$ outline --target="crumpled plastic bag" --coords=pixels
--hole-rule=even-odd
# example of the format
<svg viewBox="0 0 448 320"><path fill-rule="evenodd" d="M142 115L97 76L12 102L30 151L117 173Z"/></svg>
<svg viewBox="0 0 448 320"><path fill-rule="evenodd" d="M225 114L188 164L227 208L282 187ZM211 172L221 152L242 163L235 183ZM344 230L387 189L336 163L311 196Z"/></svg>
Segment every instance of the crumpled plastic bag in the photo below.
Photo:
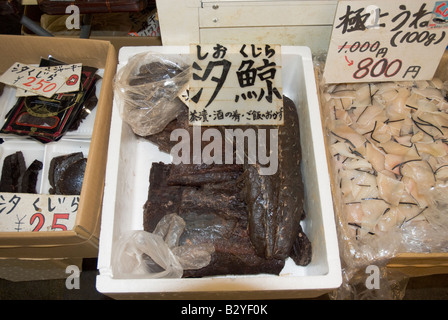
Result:
<svg viewBox="0 0 448 320"><path fill-rule="evenodd" d="M185 222L181 217L176 214L170 214L165 216L160 220L153 233L140 230L136 230L128 232L122 235L119 240L113 262L113 274L118 278L181 278L183 274L183 270L200 269L208 265L211 260L211 255L214 251L214 244L187 245L179 246L179 240L185 228Z"/></svg>
<svg viewBox="0 0 448 320"><path fill-rule="evenodd" d="M186 107L184 103L177 97L185 91L189 81L190 75L190 66L188 62L188 57L177 55L162 55L151 52L143 52L130 58L127 64L120 69L117 73L114 80L114 93L118 100L118 104L121 116L124 121L130 125L135 134L142 136L147 136L161 132L166 126L170 122L178 116L182 109Z"/></svg>

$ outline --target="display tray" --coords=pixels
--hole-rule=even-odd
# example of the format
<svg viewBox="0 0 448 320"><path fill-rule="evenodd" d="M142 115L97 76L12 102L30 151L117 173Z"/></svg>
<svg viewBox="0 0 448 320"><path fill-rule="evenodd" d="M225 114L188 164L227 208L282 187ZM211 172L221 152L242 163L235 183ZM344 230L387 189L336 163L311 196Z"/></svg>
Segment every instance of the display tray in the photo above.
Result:
<svg viewBox="0 0 448 320"><path fill-rule="evenodd" d="M331 192L324 146L319 108L311 52L307 47L282 47L282 72L283 94L294 101L299 116L303 157L302 168L305 190L305 209L307 213L306 219L302 221L302 227L312 243L313 254L310 264L304 267L298 266L289 257L280 275L232 275L197 278L163 279L120 278L114 275L113 259L117 249L118 240L123 233L133 230L143 230L143 206L148 197L149 173L152 162L171 162L170 155L160 152L156 145L134 134L129 125L123 122L119 114L119 102L115 96L114 100L107 165L107 173L104 193L98 265L97 290L113 298L205 298L209 299L222 298L284 298L315 297L339 287L341 283L341 272L333 209L330 199ZM189 55L189 46L165 46L163 47L123 47L119 53L119 69L126 65L129 58L138 53L149 51L171 55Z"/></svg>

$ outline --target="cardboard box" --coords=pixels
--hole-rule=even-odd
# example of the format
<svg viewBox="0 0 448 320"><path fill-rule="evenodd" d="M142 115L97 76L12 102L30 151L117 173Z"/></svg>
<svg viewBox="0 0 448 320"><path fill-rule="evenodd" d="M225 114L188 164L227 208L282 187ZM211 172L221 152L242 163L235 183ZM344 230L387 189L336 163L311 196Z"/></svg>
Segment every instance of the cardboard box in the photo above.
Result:
<svg viewBox="0 0 448 320"><path fill-rule="evenodd" d="M72 230L64 231L16 232L0 232L0 258L20 258L24 259L35 258L47 259L54 258L83 258L96 257L98 253L101 208L105 175L106 160L113 96L112 85L117 63L116 51L110 42L90 40L53 38L28 36L16 36L0 35L0 53L2 57L0 64L0 73L4 72L15 62L19 61L26 64L38 64L41 57L53 56L67 63L80 63L104 70L91 140L89 154L75 224Z"/></svg>
<svg viewBox="0 0 448 320"><path fill-rule="evenodd" d="M208 0L159 0L156 1L163 45L188 45L192 43L213 43L218 39L220 44L243 43L269 43L293 46L307 46L314 52L325 52L328 48L332 30L334 17L337 5L337 0L304 1L300 0L277 1L273 0L240 0L230 1Z"/></svg>
<svg viewBox="0 0 448 320"><path fill-rule="evenodd" d="M397 254L388 261L387 267L394 271L397 271L409 277L414 277L448 273L448 253L441 253L437 252L433 253L422 253L404 252ZM434 76L445 81L448 80L448 51L445 51ZM327 139L325 139L327 158L328 162L332 161L329 150L331 150L327 144ZM335 174L332 170L332 166L329 166L329 174L332 178ZM333 179L331 179L332 188L336 189L338 188ZM338 207L335 203L334 208L334 212L338 215ZM319 87L319 98L320 100L322 95ZM316 69L316 78L318 78L317 73Z"/></svg>
<svg viewBox="0 0 448 320"><path fill-rule="evenodd" d="M114 277L113 268L113 259L119 237L125 232L132 230L143 230L143 204L147 200L151 162L171 162L170 156L160 152L154 144L135 135L128 124L122 121L118 112L118 101L114 100L104 196L98 264L97 290L114 298L153 298L160 299L201 298L210 299L233 298L266 298L273 299L307 297L315 297L339 287L341 283L341 270L332 204L328 200L331 196L330 184L324 148L320 114L310 49L305 47L282 47L282 71L283 93L294 101L298 109L300 122L306 206L307 217L303 222L304 231L312 242L313 254L311 263L305 267L298 267L290 259L279 276L271 275L209 277L194 279L126 279ZM148 48L142 47L124 47L119 52L119 68L124 66L131 55L146 51L153 51L171 55L187 55L190 47L165 46Z"/></svg>

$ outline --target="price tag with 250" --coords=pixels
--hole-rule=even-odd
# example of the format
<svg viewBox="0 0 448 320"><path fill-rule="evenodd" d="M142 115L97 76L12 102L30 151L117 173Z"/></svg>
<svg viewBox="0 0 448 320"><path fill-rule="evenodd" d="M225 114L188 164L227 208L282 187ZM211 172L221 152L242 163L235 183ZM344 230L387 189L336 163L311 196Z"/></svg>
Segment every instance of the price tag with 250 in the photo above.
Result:
<svg viewBox="0 0 448 320"><path fill-rule="evenodd" d="M0 82L13 86L20 89L26 90L42 96L49 97L57 93L70 92L79 90L80 76L82 68L81 64L64 65L48 67L37 67L16 62L4 74L0 76Z"/></svg>

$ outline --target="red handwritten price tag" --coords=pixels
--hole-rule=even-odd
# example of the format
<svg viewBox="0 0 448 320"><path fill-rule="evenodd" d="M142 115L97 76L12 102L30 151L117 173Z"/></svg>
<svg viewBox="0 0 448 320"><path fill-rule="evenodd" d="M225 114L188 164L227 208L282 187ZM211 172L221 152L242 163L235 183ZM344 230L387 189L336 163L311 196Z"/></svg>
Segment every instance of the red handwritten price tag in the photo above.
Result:
<svg viewBox="0 0 448 320"><path fill-rule="evenodd" d="M360 1L339 1L337 9L323 79L328 83L428 80L432 78L448 43L448 1L404 1L384 0Z"/></svg>
<svg viewBox="0 0 448 320"><path fill-rule="evenodd" d="M82 67L81 64L64 65L48 67L36 67L20 63L14 63L0 78L0 82L25 90L34 94L50 97L57 93L70 92L79 90L80 75ZM20 91L19 95L30 95Z"/></svg>

